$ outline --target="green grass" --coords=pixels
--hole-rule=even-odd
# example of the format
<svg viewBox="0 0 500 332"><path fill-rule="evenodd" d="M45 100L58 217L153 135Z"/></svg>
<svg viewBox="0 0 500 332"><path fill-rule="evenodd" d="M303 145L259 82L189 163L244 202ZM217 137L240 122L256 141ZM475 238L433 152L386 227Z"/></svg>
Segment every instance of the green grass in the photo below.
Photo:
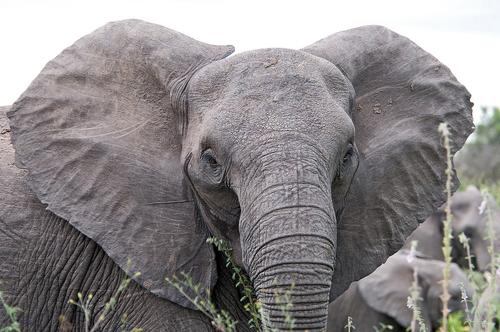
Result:
<svg viewBox="0 0 500 332"><path fill-rule="evenodd" d="M10 324L9 325L2 328L0 328L0 332L21 332L20 324L18 321L18 314L21 310L17 307L9 306L4 299L3 293L0 290L0 302L7 315L7 316L10 320Z"/></svg>

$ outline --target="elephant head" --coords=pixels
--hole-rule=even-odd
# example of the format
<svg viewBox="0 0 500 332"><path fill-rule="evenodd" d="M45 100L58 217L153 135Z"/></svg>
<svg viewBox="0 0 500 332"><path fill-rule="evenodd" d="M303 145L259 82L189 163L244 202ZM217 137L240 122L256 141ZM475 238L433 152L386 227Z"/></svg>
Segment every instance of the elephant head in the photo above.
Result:
<svg viewBox="0 0 500 332"><path fill-rule="evenodd" d="M283 329L284 318L273 297L294 285L291 296L297 329L321 330L325 327L329 300L336 297L353 281L371 272L402 245L406 236L434 209L443 203L445 155L437 129L440 122L447 121L453 136L453 152L460 148L472 129L470 96L444 65L407 39L383 27L367 26L335 34L302 50L264 49L229 56L233 47L208 45L163 27L136 20L111 23L82 38L50 62L8 113L19 166L29 170L29 183L43 204L99 244L122 269L131 258L130 270L143 272L136 280L152 293L187 307L194 307L175 289L163 280L184 271L205 288L212 288L217 278L213 248L205 242L210 234L231 242L235 261L249 274L271 326Z"/></svg>
<svg viewBox="0 0 500 332"><path fill-rule="evenodd" d="M492 230L495 236L494 247L495 252L500 251L500 229L498 225L500 218L496 204L494 200L484 197L478 189L474 186L470 186L464 191L458 192L454 194L451 201L452 227L453 236L452 243L452 255L453 261L463 268L468 268L469 263L467 258L468 254L459 239L459 236L462 232L469 240L471 259L474 268L480 271L488 270L491 259L488 249L490 245L488 231L488 219L491 218L491 222ZM434 259L444 260L442 251L443 221L446 217L444 209L446 207L441 207L413 232L407 240L405 247L409 248L411 241L416 240L419 244L419 250L425 255Z"/></svg>
<svg viewBox="0 0 500 332"><path fill-rule="evenodd" d="M350 289L330 305L329 330L334 331L333 327L344 326L348 314L352 317L355 326L363 331L372 330L374 326L378 327L381 322L392 325L395 331L404 331L412 325L413 311L407 306L416 271L419 290L418 296L420 299L418 303L421 313L421 320L425 325L427 331L435 331L440 325L442 303L440 299L442 292L442 274L444 262L427 259L418 256L408 261L408 251L402 250L389 258L386 263L381 266L368 276L353 284ZM465 309L465 305L462 301L462 290L471 298L472 290L465 274L456 264L452 264L448 290L451 297L448 306L451 312ZM344 315L336 316L335 313L346 311ZM344 307L348 307L348 313Z"/></svg>

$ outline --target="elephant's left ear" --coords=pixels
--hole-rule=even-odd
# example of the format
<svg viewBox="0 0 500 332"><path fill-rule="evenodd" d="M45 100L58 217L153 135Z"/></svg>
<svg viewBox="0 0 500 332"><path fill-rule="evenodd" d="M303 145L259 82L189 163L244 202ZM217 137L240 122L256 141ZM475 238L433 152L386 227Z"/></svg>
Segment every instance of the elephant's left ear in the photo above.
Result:
<svg viewBox="0 0 500 332"><path fill-rule="evenodd" d="M338 225L337 259L332 289L333 298L342 293L352 280L358 280L372 271L403 245L407 236L436 209L445 201L446 154L438 128L440 122L446 122L450 128L452 153L460 149L473 129L470 94L456 79L447 67L408 39L380 26L366 26L337 33L306 47L305 51L329 61L341 69L352 83L356 94L355 107L351 115L356 128L355 140L360 153L360 165L347 198L343 216ZM453 189L457 188L459 181L453 174Z"/></svg>
<svg viewBox="0 0 500 332"><path fill-rule="evenodd" d="M225 57L234 51L232 46L218 46L206 44L164 27L137 20L126 20L110 23L79 40L51 61L46 66L8 113L18 165L29 170L29 185L47 208L99 244L118 265L131 273L138 271L142 273L136 280L147 289L158 295L185 306L193 306L172 286L166 285L165 277L187 273L204 289L212 287L216 280L216 268L213 249L206 242L208 231L198 218L193 200L183 175L182 134L187 124L186 92L190 77L200 68Z"/></svg>

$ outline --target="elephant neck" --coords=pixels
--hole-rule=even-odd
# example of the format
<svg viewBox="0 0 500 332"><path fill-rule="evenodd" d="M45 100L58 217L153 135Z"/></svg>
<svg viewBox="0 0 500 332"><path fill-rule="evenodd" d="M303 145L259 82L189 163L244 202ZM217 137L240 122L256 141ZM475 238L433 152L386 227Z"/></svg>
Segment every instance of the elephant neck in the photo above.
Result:
<svg viewBox="0 0 500 332"><path fill-rule="evenodd" d="M213 299L219 308L228 312L238 323L236 326L236 331L252 331L247 322L251 319L248 313L244 308L244 304L240 300L243 295L237 287L231 277L233 273L230 269L230 267L226 267L226 259L223 253L216 251L217 268L218 276L217 282L214 288L213 295Z"/></svg>

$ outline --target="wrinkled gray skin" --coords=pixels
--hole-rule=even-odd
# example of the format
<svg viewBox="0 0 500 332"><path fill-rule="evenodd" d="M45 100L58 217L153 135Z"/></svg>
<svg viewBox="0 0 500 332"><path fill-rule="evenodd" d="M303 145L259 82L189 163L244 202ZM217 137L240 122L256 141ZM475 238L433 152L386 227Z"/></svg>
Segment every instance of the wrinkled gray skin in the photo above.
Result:
<svg viewBox="0 0 500 332"><path fill-rule="evenodd" d="M357 331L374 331L373 327L381 328L380 323L393 326L392 332L404 331L411 327L413 312L407 305L407 300L410 295L410 289L414 280L415 269L418 275L418 284L421 289L419 295L422 300L419 303L423 321L427 331L437 331L440 325L441 311L442 306L440 299L442 292L441 280L444 262L429 259L417 256L409 263L408 258L409 250L403 250L390 257L386 262L370 275L351 285L347 291L329 305L328 332L343 331L347 323L348 316L352 317L353 323ZM460 284L462 283L469 297L473 294L465 274L456 264L452 264L449 286L450 299L449 308L451 312L466 309L461 301L461 291ZM420 329L418 322L416 331Z"/></svg>
<svg viewBox="0 0 500 332"><path fill-rule="evenodd" d="M491 218L492 231L496 234L495 248L495 252L499 252L500 248L500 212L493 199L485 201L477 187L469 186L465 191L455 193L452 198L451 206L452 218L452 230L453 234L452 245L452 257L453 261L463 268L469 268L469 263L467 259L467 253L463 246L458 239L458 235L462 233L468 237L472 258L472 263L475 269L482 271L488 270L491 259L488 250L489 242L487 233L488 229L487 219ZM404 247L409 249L413 240L418 241L418 250L430 258L440 260L444 260L442 249L442 238L443 232L442 221L446 218L443 207L430 216L430 217L412 233Z"/></svg>
<svg viewBox="0 0 500 332"><path fill-rule="evenodd" d="M6 296L6 302L23 309L19 315L22 331L85 331L83 323L84 319L83 312L68 303L69 299L77 300L77 291L95 295L90 307L92 314L91 326L95 323L99 315L103 313L104 305L113 295L126 275L120 267L93 241L78 231L64 220L45 209L23 180L26 172L15 167L13 150L10 144L10 131L5 114L7 107L0 107L0 166L2 171L0 181L2 190L0 234L0 288ZM126 331L138 326L145 331L212 331L212 326L209 320L199 312L185 308L156 296L133 281L118 299L116 310L110 314L102 324L100 331L118 331L123 313L128 314ZM220 278L214 289L214 300L224 308L231 308L231 313L241 321L246 319L239 305L239 297L224 266L222 257L219 267ZM11 324L6 316L3 307L0 311L0 328ZM60 323L60 316L64 317L65 323Z"/></svg>
<svg viewBox="0 0 500 332"><path fill-rule="evenodd" d="M328 304L354 281L368 274L402 246L405 239L428 214L443 203L445 155L437 128L441 121L447 121L453 136L453 154L461 147L472 129L470 95L443 64L407 39L383 27L368 26L337 33L301 50L263 49L230 56L233 47L208 45L163 27L136 20L110 23L81 39L52 60L8 111L12 142L16 155L16 167L8 138L1 142L9 161L1 168L0 278L6 281L7 300L23 309L21 324L28 329L33 326L54 330L62 313L81 330L81 314L66 302L78 291L94 293L92 319L102 311L102 306L125 273L142 272L120 300L119 308L106 322L106 330L117 329L120 314L127 313L131 325L150 330L211 330L210 324L181 293L163 280L185 273L214 295L214 301L241 321L237 328L246 329L241 303L221 260L206 240L211 234L231 242L235 262L249 275L270 327L280 330L286 328L284 315L274 296L289 291L297 330L321 331L326 328Z"/></svg>

